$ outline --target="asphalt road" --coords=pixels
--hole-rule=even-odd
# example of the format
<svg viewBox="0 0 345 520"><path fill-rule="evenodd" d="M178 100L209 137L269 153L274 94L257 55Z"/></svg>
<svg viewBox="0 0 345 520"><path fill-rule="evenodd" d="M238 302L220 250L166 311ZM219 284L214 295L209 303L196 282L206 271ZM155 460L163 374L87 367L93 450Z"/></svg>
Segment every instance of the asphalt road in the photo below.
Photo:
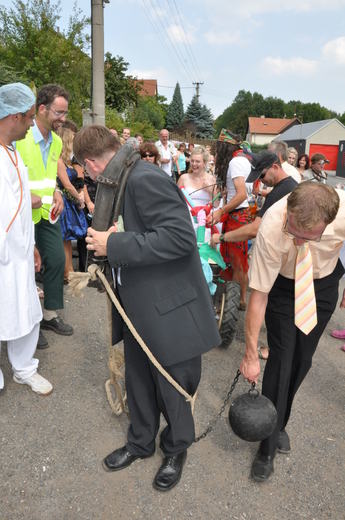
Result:
<svg viewBox="0 0 345 520"><path fill-rule="evenodd" d="M1 441L0 520L115 520L129 519L178 520L183 519L278 520L341 520L345 519L345 484L344 397L345 353L340 350L341 342L330 337L329 331L345 326L345 312L336 311L321 341L314 359L314 364L296 398L288 429L292 445L291 456L277 455L272 479L261 485L249 479L250 465L258 445L240 441L228 427L227 412L207 438L190 448L180 485L168 493L160 493L152 488L151 482L161 462L159 448L153 458L137 461L129 468L117 473L106 473L101 466L102 457L125 443L128 420L125 415L118 418L113 415L105 396L104 383L108 376L106 333L107 326L105 296L88 287L83 299L73 299L67 296L65 318L75 327L75 335L66 338L47 332L50 348L36 353L40 360L40 372L54 384L54 392L48 397L36 396L29 388L13 383L4 348L1 361L5 378L5 389L0 394L0 437ZM215 349L203 357L203 373L195 413L197 433L203 430L218 411L239 365L243 350L243 313L237 339L227 351ZM238 395L250 387L241 379L234 394Z"/></svg>

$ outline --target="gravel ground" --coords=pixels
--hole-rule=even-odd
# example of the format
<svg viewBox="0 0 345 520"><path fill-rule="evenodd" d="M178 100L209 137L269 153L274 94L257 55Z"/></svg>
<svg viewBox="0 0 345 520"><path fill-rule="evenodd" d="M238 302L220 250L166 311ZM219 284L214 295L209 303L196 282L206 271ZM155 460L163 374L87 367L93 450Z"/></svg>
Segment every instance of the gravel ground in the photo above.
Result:
<svg viewBox="0 0 345 520"><path fill-rule="evenodd" d="M83 298L66 298L65 318L75 327L74 336L65 338L45 331L51 348L36 353L40 360L40 372L54 384L54 392L48 397L36 396L29 388L14 384L4 348L1 361L5 378L5 388L0 395L1 480L0 485L0 520L71 520L126 519L179 520L191 518L202 519L255 520L345 519L344 461L345 457L344 426L344 392L345 354L339 348L342 343L329 336L330 330L344 326L345 316L341 309L336 311L321 341L314 359L314 365L296 398L288 429L293 449L289 456L278 454L275 460L275 473L265 484L257 484L249 479L250 465L258 445L244 442L234 436L228 425L226 412L211 434L190 449L180 484L169 493L159 493L152 488L151 482L161 462L161 454L158 449L153 458L137 461L129 468L117 473L106 473L101 466L102 458L114 449L125 444L128 416L114 417L105 396L104 383L108 376L107 361L105 296L88 287ZM203 357L203 373L195 413L197 434L203 430L218 411L239 365L244 347L242 322L236 339L228 350L215 349ZM234 393L238 395L250 387L241 379Z"/></svg>

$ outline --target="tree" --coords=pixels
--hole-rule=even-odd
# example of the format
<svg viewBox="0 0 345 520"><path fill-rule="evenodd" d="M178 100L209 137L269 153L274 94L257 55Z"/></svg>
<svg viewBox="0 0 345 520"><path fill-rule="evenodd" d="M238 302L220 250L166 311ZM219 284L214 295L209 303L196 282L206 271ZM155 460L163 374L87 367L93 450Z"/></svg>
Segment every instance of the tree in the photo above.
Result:
<svg viewBox="0 0 345 520"><path fill-rule="evenodd" d="M179 83L176 84L172 100L168 108L166 120L166 125L167 129L172 130L176 130L180 129L183 123L184 114L183 103Z"/></svg>
<svg viewBox="0 0 345 520"><path fill-rule="evenodd" d="M86 53L89 46L89 38L85 31L89 24L89 19L82 15L81 11L74 5L68 28L65 32L60 32L57 24L60 18L61 6L60 2L54 3L50 0L19 0L13 3L14 7L9 9L0 7L0 25L2 29L0 35L0 60L3 65L14 71L38 88L47 83L60 83L70 94L70 108L71 116L79 123L81 119L81 109L89 105L91 72L91 59Z"/></svg>
<svg viewBox="0 0 345 520"><path fill-rule="evenodd" d="M27 82L27 78L22 74L11 67L3 64L4 63L0 63L0 86L8 83L17 82L23 82L23 83Z"/></svg>
<svg viewBox="0 0 345 520"><path fill-rule="evenodd" d="M195 137L206 138L212 138L214 133L213 122L213 118L210 110L205 105L201 105L197 96L198 95L194 95L187 109L185 116L184 127L188 129Z"/></svg>
<svg viewBox="0 0 345 520"><path fill-rule="evenodd" d="M246 133L248 125L248 117L258 117L262 115L273 118L292 118L296 116L300 118L304 123L332 118L337 118L341 117L337 113L319 105L318 103L303 103L300 101L290 101L286 103L282 99L270 96L265 98L260 94L256 93L252 94L243 90L239 91L232 104L214 121L217 134L223 128L227 128L234 132L240 134L243 138Z"/></svg>
<svg viewBox="0 0 345 520"><path fill-rule="evenodd" d="M233 132L244 137L246 130L249 115L257 115L252 113L253 111L253 95L249 92L242 90L239 91L232 104L224 111L222 115L217 118L215 122L215 128L217 135L222 128L227 128ZM255 99L262 108L262 100L258 94Z"/></svg>
<svg viewBox="0 0 345 520"><path fill-rule="evenodd" d="M210 110L206 105L202 105L200 115L198 128L197 137L208 138L213 138L214 133L213 118L212 114Z"/></svg>
<svg viewBox="0 0 345 520"><path fill-rule="evenodd" d="M124 111L129 105L137 103L138 96L138 92L140 89L140 84L136 83L133 77L126 75L129 63L125 61L123 57L119 56L114 57L108 51L105 55L105 95L106 105L120 112Z"/></svg>
<svg viewBox="0 0 345 520"><path fill-rule="evenodd" d="M164 102L167 100L164 97L160 96L158 98L149 96L140 96L138 99L137 106L133 108L131 112L127 118L129 123L131 127L137 122L148 124L154 129L158 131L165 127L165 121L166 115Z"/></svg>

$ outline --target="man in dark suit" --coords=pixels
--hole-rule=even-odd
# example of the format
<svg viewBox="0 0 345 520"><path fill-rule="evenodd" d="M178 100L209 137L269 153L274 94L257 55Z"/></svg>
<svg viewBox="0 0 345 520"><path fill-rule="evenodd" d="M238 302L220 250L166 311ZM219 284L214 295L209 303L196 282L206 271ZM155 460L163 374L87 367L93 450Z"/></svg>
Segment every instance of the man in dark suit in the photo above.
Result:
<svg viewBox="0 0 345 520"><path fill-rule="evenodd" d="M197 248L195 235L183 196L173 181L158 166L139 160L131 172L125 189L122 214L124 230L120 232L116 225L105 232L98 232L90 227L87 239L88 249L98 256L107 255L110 266L116 270L117 291L127 314L138 332L160 363L181 386L192 396L196 391L201 373L201 354L218 345L220 341L209 292L203 274ZM168 424L161 433L160 446L165 456L153 482L155 488L162 491L169 490L177 484L181 476L187 449L195 440L194 424L190 405L180 393L164 378L148 359L125 325L123 331L126 368L126 385L130 422L126 446L114 451L103 460L105 468L113 471L120 470L130 465L134 460L151 456L155 450L155 439L158 432L161 412ZM94 180L106 167L111 168L111 162L118 148L118 142L105 127L91 126L82 129L74 138L74 154Z"/></svg>

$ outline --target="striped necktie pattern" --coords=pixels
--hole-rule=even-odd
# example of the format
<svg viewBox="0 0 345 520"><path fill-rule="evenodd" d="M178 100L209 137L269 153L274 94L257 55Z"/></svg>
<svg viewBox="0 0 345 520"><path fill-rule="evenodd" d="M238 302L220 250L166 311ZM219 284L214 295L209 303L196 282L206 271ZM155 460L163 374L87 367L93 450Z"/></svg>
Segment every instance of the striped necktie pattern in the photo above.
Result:
<svg viewBox="0 0 345 520"><path fill-rule="evenodd" d="M297 254L295 272L295 324L304 334L308 335L313 330L317 323L317 316L315 295L313 277L313 271L312 258L308 243L307 242L300 246L297 246L298 250Z"/></svg>

